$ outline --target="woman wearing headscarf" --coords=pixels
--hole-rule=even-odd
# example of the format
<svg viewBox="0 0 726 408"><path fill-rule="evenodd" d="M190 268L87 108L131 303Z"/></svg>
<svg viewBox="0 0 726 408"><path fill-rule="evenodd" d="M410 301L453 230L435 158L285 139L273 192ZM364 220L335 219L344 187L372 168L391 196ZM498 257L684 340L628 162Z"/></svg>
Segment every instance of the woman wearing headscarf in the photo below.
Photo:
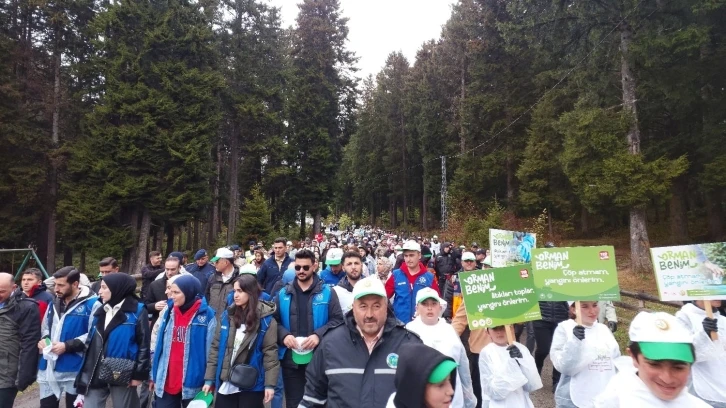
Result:
<svg viewBox="0 0 726 408"><path fill-rule="evenodd" d="M160 317L161 324L155 348L152 370L152 380L150 384L150 390L155 392L156 400L156 408L179 408L186 405L203 388L206 361L216 327L215 313L201 294L201 285L198 279L190 274L178 278L172 283L169 292L171 298L165 311Z"/></svg>
<svg viewBox="0 0 726 408"><path fill-rule="evenodd" d="M254 275L246 274L238 277L234 284L234 303L223 312L219 327L216 331L207 360L204 391L209 392L216 387L215 403L216 407L235 408L263 408L264 404L272 400L275 387L278 382L279 366L277 340L277 325L272 316L275 308L274 304L260 300L262 291Z"/></svg>
<svg viewBox="0 0 726 408"><path fill-rule="evenodd" d="M136 388L143 381L148 379L150 367L149 352L149 338L150 334L148 316L143 305L135 295L136 283L134 278L124 273L112 273L103 277L99 291L99 296L103 306L94 313L91 329L86 340L86 348L81 369L76 379L75 386L79 394L84 396L85 406L94 408L105 407L107 398L111 397L114 407L139 408L140 403Z"/></svg>

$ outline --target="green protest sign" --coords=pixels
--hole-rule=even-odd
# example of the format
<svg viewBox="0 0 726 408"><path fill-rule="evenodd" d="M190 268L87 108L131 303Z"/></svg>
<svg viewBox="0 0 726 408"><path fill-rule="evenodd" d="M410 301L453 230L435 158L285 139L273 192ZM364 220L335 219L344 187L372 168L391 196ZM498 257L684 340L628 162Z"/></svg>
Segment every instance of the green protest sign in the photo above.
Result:
<svg viewBox="0 0 726 408"><path fill-rule="evenodd" d="M726 268L726 243L713 243L654 248L650 249L660 298L665 301L702 300L711 300L726 299L726 286L723 281L723 275Z"/></svg>
<svg viewBox="0 0 726 408"><path fill-rule="evenodd" d="M470 329L477 329L504 325L542 319L532 276L528 265L491 269L469 272L460 272L459 277L462 288L462 293Z"/></svg>
<svg viewBox="0 0 726 408"><path fill-rule="evenodd" d="M591 300L620 300L620 291L618 282L614 248L610 246L597 246L595 247L546 248L532 249L532 268L535 284L540 300L546 301Z"/></svg>

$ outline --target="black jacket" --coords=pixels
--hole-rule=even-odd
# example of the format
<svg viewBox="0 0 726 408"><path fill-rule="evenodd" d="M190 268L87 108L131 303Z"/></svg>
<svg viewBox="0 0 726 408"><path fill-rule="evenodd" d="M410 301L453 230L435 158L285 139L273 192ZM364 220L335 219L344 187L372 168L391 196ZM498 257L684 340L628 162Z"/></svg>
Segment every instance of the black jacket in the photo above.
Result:
<svg viewBox="0 0 726 408"><path fill-rule="evenodd" d="M310 334L316 334L321 339L328 330L340 324L343 320L342 311L339 300L335 291L331 289L330 300L328 306L328 323L321 327L317 330L313 330L312 302L315 296L323 290L324 284L316 275L312 275L314 280L312 291L309 298L307 316ZM307 336L307 333L297 333L299 315L298 312L297 302L295 298L296 292L293 281L285 286L287 290L292 296L290 303L290 314L289 318L290 326L290 330L284 327L282 323L280 306L279 293L275 295L274 300L276 307L274 317L277 321L278 343L279 346L284 346L284 338L289 335L297 336ZM290 367L298 367L293 361L290 350L287 350L282 360L283 366Z"/></svg>
<svg viewBox="0 0 726 408"><path fill-rule="evenodd" d="M460 264L457 259L455 255L451 252L445 253L442 245L442 253L436 258L436 262L435 266L436 276L439 278L452 274L460 269Z"/></svg>
<svg viewBox="0 0 726 408"><path fill-rule="evenodd" d="M0 388L12 388L17 387L20 392L24 390L36 380L39 354L37 344L41 337L40 315L37 302L30 298L23 297L22 291L18 290L7 299L5 307L0 310L0 357Z"/></svg>
<svg viewBox="0 0 726 408"><path fill-rule="evenodd" d="M141 296L141 300L146 300L149 288L152 282L157 278L159 274L164 272L164 265L162 264L156 267L152 266L151 264L147 264L142 268L141 273L142 277Z"/></svg>
<svg viewBox="0 0 726 408"><path fill-rule="evenodd" d="M99 381L97 368L105 351L105 341L98 329L86 339L84 358L81 369L76 378L74 386L79 394L86 394L89 388L101 388L108 385ZM151 367L150 358L150 331L147 313L140 313L135 326L135 340L138 346L138 352L132 375L133 380L143 381L148 379ZM125 312L136 313L139 303L135 297L127 297L120 309L114 316L105 330L108 333L126 321ZM104 325L106 312L103 307L99 307L94 314L98 321L96 327Z"/></svg>
<svg viewBox="0 0 726 408"><path fill-rule="evenodd" d="M307 368L305 392L301 406L307 407L348 408L384 408L390 396L395 390L393 381L398 363L398 351L401 345L409 343L423 344L419 337L405 328L402 322L398 321L390 308L381 338L374 347L370 355L364 340L359 332L351 311L345 315L345 322L332 329L327 333L314 353L312 360ZM336 370L333 375L330 370Z"/></svg>
<svg viewBox="0 0 726 408"><path fill-rule="evenodd" d="M149 314L151 314L151 321L150 321L152 328L161 313L155 309L155 304L160 301L165 301L168 299L166 295L166 284L168 279L165 275L163 278L153 281L149 286L146 298L143 299L144 304Z"/></svg>
<svg viewBox="0 0 726 408"><path fill-rule="evenodd" d="M539 301L542 319L541 320L553 323L558 323L569 319L569 308L567 302L563 301Z"/></svg>

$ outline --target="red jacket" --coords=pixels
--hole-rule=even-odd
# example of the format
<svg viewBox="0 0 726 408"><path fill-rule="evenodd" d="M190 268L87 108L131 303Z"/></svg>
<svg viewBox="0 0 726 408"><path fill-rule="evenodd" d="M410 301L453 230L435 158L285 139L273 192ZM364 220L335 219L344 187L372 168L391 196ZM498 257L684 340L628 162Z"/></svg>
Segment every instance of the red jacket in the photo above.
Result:
<svg viewBox="0 0 726 408"><path fill-rule="evenodd" d="M49 306L53 301L53 295L47 291L47 288L44 282L41 282L40 284L33 286L30 290L28 294L24 294L26 297L31 298L37 302L38 304L40 315L40 321L41 325Z"/></svg>
<svg viewBox="0 0 726 408"><path fill-rule="evenodd" d="M414 284L419 274L428 272L427 268L423 263L419 262L419 272L415 275L413 275L409 272L407 264L405 262L400 266L400 270L406 275L410 285ZM394 295L394 282L393 275L391 274L385 284L386 292L389 299ZM433 278L433 283L431 287L438 292L440 297L440 291L437 279Z"/></svg>

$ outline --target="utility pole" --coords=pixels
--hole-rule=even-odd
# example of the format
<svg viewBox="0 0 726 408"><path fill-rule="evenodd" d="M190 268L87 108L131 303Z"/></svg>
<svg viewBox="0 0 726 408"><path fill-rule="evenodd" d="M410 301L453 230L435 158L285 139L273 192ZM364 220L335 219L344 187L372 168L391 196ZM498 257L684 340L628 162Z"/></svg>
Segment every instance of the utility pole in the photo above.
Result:
<svg viewBox="0 0 726 408"><path fill-rule="evenodd" d="M446 165L446 157L441 155L442 169L441 197L441 212L442 230L447 230L447 188Z"/></svg>

